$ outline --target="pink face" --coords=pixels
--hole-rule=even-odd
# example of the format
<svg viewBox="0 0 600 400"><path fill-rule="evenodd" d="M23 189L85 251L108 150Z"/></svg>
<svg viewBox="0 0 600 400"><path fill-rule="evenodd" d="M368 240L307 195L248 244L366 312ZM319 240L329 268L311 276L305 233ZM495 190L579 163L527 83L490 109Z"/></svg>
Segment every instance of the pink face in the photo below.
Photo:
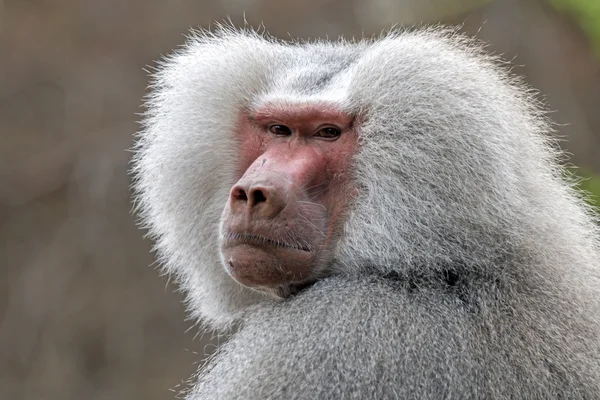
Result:
<svg viewBox="0 0 600 400"><path fill-rule="evenodd" d="M348 173L353 154L357 151L357 133L353 130L352 117L327 104L320 103L305 105L267 105L250 115L241 115L239 126L240 153L238 159L238 180L232 188L223 216L223 238L221 249L228 271L233 278L245 286L270 290L308 282L322 274L331 258L331 252L338 238L343 211L355 192Z"/></svg>

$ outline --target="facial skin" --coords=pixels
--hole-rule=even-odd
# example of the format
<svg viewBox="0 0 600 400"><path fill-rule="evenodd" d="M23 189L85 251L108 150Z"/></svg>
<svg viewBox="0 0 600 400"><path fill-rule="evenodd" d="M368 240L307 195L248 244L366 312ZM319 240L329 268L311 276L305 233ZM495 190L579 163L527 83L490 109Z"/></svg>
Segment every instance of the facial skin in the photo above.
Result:
<svg viewBox="0 0 600 400"><path fill-rule="evenodd" d="M352 197L353 189L349 174L352 157L357 151L357 135L353 128L353 118L329 104L290 104L270 103L241 116L239 126L240 151L238 169L239 179L231 189L229 199L223 213L221 233L221 253L228 273L240 284L284 296L293 287L309 283L323 273L331 259L332 250L338 238L344 209Z"/></svg>

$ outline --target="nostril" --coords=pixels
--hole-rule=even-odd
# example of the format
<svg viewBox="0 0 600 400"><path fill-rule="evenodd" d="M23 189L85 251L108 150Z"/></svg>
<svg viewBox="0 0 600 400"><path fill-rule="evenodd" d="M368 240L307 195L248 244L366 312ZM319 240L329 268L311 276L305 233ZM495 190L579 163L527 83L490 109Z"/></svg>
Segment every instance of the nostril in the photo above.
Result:
<svg viewBox="0 0 600 400"><path fill-rule="evenodd" d="M253 190L251 194L252 196L252 201L254 205L258 204L262 202L266 202L266 197L262 190L258 189L254 190Z"/></svg>
<svg viewBox="0 0 600 400"><path fill-rule="evenodd" d="M237 200L244 201L244 202L248 200L246 192L242 189L241 188L237 188L232 192L232 196Z"/></svg>
<svg viewBox="0 0 600 400"><path fill-rule="evenodd" d="M233 187L230 193L230 197L229 206L232 212L252 218L273 218L279 214L286 206L285 188L270 185L241 183Z"/></svg>

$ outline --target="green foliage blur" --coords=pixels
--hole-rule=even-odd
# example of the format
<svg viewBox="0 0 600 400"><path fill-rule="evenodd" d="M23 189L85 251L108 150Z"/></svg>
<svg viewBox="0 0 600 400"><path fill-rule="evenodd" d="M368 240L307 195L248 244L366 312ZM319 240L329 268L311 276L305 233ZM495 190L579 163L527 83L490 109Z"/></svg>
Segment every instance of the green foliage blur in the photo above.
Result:
<svg viewBox="0 0 600 400"><path fill-rule="evenodd" d="M550 3L558 10L570 14L575 18L590 40L596 54L600 59L600 0L550 0Z"/></svg>
<svg viewBox="0 0 600 400"><path fill-rule="evenodd" d="M596 211L600 212L600 176L593 175L584 171L578 170L576 173L577 176L582 177L581 181L576 185L586 194L586 198L591 205L596 209Z"/></svg>
<svg viewBox="0 0 600 400"><path fill-rule="evenodd" d="M600 0L550 0L550 2L557 10L572 15L584 31L589 39L595 53L600 61ZM583 170L578 170L573 173L583 179L578 185L579 188L588 194L588 200L600 213L600 176L592 174L591 172Z"/></svg>

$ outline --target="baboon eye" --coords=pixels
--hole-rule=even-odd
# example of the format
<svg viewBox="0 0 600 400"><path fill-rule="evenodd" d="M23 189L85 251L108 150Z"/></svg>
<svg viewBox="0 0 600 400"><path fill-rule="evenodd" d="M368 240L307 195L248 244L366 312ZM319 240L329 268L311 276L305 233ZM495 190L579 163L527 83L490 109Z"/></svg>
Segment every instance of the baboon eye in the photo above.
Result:
<svg viewBox="0 0 600 400"><path fill-rule="evenodd" d="M340 128L329 126L327 127L320 128L314 136L317 137L328 139L335 139L340 136L341 132Z"/></svg>
<svg viewBox="0 0 600 400"><path fill-rule="evenodd" d="M272 133L278 136L290 136L292 132L290 128L284 125L272 125L268 128L271 133Z"/></svg>

